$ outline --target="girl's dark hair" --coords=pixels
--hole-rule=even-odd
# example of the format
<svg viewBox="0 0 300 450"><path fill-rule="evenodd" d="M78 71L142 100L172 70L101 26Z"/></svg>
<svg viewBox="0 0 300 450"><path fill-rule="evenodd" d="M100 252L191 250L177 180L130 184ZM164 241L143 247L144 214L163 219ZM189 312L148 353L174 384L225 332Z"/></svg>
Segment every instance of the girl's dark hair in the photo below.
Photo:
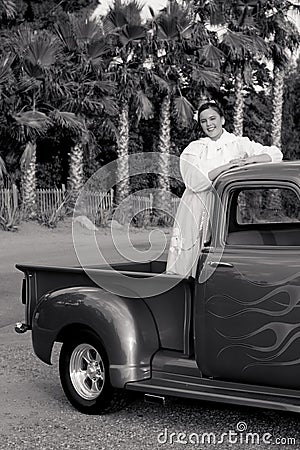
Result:
<svg viewBox="0 0 300 450"><path fill-rule="evenodd" d="M200 114L205 110L210 108L214 110L222 117L224 117L224 114L222 108L214 101L209 101L205 103L204 103L199 107L198 112L198 124L201 129L200 120Z"/></svg>

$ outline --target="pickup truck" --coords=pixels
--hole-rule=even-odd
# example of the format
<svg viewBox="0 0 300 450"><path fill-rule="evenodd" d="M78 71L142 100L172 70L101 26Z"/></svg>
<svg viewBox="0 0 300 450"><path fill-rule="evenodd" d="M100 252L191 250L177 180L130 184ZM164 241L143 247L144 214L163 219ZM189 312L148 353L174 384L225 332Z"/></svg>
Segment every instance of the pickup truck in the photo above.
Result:
<svg viewBox="0 0 300 450"><path fill-rule="evenodd" d="M167 395L291 411L300 411L300 161L289 162L252 164L223 173L214 183L214 196L221 200L211 203L211 225L206 231L204 243L199 253L196 276L187 278L164 273L167 261L127 262L105 267L49 267L17 264L17 268L24 273L22 300L25 307L25 321L16 325L16 330L21 333L31 329L34 353L49 366L54 342L61 343L59 367L61 383L68 399L79 411L89 414L103 414L121 406L128 391L138 391L153 399L164 400ZM151 284L162 288L149 295Z"/></svg>

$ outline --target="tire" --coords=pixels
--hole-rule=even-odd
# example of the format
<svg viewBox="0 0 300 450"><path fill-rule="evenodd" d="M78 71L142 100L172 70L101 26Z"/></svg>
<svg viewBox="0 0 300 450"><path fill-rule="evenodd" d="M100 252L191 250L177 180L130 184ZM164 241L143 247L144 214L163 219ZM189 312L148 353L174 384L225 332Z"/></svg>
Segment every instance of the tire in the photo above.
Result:
<svg viewBox="0 0 300 450"><path fill-rule="evenodd" d="M60 352L59 365L60 378L63 389L67 398L74 407L81 412L87 414L103 414L119 410L127 404L126 399L127 395L124 391L114 389L111 385L109 378L108 359L104 348L99 338L93 332L85 331L79 334L76 338L64 342Z"/></svg>

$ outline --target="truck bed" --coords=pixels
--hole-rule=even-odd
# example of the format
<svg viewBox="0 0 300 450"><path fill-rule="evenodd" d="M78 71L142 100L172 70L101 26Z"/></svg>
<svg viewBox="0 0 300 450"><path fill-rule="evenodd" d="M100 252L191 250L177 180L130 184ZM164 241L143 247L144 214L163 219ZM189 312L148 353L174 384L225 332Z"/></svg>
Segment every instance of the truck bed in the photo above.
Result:
<svg viewBox="0 0 300 450"><path fill-rule="evenodd" d="M21 265L15 266L25 274L25 279L23 287L23 296L22 300L26 305L26 324L31 328L32 320L37 303L47 294L76 287L81 288L92 288L112 293L116 297L125 297L145 302L152 313L157 327L161 348L185 352L189 352L191 321L191 311L193 284L190 280L174 275L163 274L166 267L166 261L151 261L140 263L117 263L110 266L90 266L84 269L80 267L64 267ZM154 276L159 274L163 275L153 280ZM147 284L147 277L152 279ZM153 296L153 285L156 291Z"/></svg>

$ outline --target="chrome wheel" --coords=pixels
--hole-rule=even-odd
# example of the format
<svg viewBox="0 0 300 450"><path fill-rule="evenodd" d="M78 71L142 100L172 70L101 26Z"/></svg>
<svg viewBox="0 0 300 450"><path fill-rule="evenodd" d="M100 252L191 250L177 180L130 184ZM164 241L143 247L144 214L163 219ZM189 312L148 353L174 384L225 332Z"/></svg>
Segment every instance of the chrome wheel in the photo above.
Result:
<svg viewBox="0 0 300 450"><path fill-rule="evenodd" d="M79 396L86 400L94 400L99 396L103 388L105 381L105 372L104 363L98 350L90 344L83 343L75 347L70 357L69 370L70 379L75 390Z"/></svg>

